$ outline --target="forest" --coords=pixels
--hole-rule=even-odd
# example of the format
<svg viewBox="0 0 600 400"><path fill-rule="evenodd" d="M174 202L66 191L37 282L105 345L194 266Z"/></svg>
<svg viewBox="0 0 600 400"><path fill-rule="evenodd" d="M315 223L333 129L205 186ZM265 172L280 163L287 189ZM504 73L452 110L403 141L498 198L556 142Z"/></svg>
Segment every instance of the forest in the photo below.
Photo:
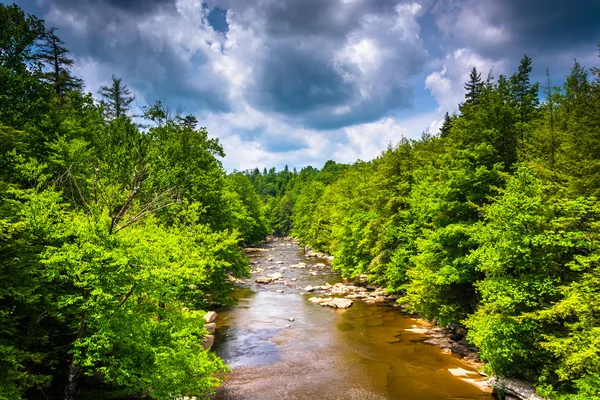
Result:
<svg viewBox="0 0 600 400"><path fill-rule="evenodd" d="M439 133L424 132L419 140L404 139L387 147L376 159L345 164L329 161L321 168L253 170L227 173L221 163L225 150L194 117L172 109L160 101L142 107L143 115L132 115L133 93L118 76L106 77L111 83L95 94L85 92L84 82L72 74L74 59L57 31L15 5L0 6L0 399L154 398L205 397L219 385L228 367L216 354L202 349L205 311L231 303L235 280L250 274L243 246L263 240L269 234L294 236L307 246L334 255L333 267L349 278L367 275L369 281L401 295L409 311L442 326L455 322L468 328L468 341L478 348L488 374L529 380L542 396L555 399L596 399L600 397L600 95L600 68L588 68L575 61L570 73L556 85L549 70L542 85L531 80L532 60L525 55L512 76L496 75L473 68L457 113L447 115Z"/></svg>

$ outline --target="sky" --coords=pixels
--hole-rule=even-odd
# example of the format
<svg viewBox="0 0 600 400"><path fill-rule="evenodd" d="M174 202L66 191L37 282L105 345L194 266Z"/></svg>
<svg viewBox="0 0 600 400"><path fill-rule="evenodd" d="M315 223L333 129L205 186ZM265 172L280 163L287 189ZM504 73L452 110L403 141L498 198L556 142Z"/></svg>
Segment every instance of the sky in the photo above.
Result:
<svg viewBox="0 0 600 400"><path fill-rule="evenodd" d="M112 75L120 76L136 96L136 108L159 99L173 109L181 108L184 114L194 114L212 137L218 137L227 155L222 162L228 171L254 168L320 166L330 159L340 162L371 159L402 138L419 138L426 129L436 134L446 112L453 113L464 96L464 84L473 65L486 77L491 69L495 76L514 73L524 53L533 58L533 78L542 81L548 67L556 84L562 81L576 59L589 68L600 65L596 43L600 41L600 0L259 0L16 0L16 5L46 21L47 27L55 27L76 61L73 73L85 80L85 90L97 95L100 86L109 84Z"/></svg>

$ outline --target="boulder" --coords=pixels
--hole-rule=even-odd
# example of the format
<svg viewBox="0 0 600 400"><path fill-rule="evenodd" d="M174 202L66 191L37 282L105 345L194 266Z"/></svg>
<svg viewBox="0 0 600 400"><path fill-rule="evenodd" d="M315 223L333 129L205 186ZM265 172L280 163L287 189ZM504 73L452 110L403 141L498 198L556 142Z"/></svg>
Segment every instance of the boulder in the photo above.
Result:
<svg viewBox="0 0 600 400"><path fill-rule="evenodd" d="M203 337L202 344L204 350L208 350L213 346L214 342L214 335L206 335Z"/></svg>
<svg viewBox="0 0 600 400"><path fill-rule="evenodd" d="M317 288L313 288L315 287L308 285L310 286L306 286L304 289L304 291L309 292L311 292L315 290Z"/></svg>
<svg viewBox="0 0 600 400"><path fill-rule="evenodd" d="M282 274L278 272L275 273L267 275L267 278L271 279L271 281L274 281L282 278Z"/></svg>
<svg viewBox="0 0 600 400"><path fill-rule="evenodd" d="M216 328L216 324L214 323L206 323L204 326L209 333L211 334L215 332Z"/></svg>
<svg viewBox="0 0 600 400"><path fill-rule="evenodd" d="M353 302L352 300L343 298L334 298L334 299L326 303L327 306L334 308L346 309L352 306Z"/></svg>
<svg viewBox="0 0 600 400"><path fill-rule="evenodd" d="M217 313L213 311L208 311L204 316L205 321L208 323L214 322L217 318Z"/></svg>

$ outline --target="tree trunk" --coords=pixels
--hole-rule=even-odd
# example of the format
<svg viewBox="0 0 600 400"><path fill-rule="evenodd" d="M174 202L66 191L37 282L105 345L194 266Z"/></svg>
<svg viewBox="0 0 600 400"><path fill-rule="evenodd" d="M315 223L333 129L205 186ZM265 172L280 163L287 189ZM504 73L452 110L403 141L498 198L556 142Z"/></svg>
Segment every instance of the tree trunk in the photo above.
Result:
<svg viewBox="0 0 600 400"><path fill-rule="evenodd" d="M65 400L74 400L75 395L77 392L78 384L78 380L80 376L82 368L80 364L74 360L72 360L69 370L68 382L65 391ZM81 339L84 335L86 329L86 325L87 315L82 318L80 325L75 341Z"/></svg>

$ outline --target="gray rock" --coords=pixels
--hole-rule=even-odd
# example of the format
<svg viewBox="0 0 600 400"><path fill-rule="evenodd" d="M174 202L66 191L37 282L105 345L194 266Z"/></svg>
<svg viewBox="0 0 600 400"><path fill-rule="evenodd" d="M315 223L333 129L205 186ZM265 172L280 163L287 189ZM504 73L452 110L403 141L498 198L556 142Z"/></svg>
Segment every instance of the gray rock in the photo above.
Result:
<svg viewBox="0 0 600 400"><path fill-rule="evenodd" d="M274 281L282 278L282 274L278 272L275 273L267 275L267 278L271 279L271 281Z"/></svg>
<svg viewBox="0 0 600 400"><path fill-rule="evenodd" d="M204 326L209 333L211 334L215 332L216 328L216 324L214 323L206 323Z"/></svg>
<svg viewBox="0 0 600 400"><path fill-rule="evenodd" d="M208 350L213 346L214 342L214 335L206 335L203 337L202 344L204 350Z"/></svg>
<svg viewBox="0 0 600 400"><path fill-rule="evenodd" d="M338 308L343 309L351 307L353 303L353 301L349 299L341 298L335 298L329 302L328 301L327 306L334 308Z"/></svg>
<svg viewBox="0 0 600 400"><path fill-rule="evenodd" d="M205 321L209 323L214 322L217 318L217 313L213 311L208 311L204 316Z"/></svg>

